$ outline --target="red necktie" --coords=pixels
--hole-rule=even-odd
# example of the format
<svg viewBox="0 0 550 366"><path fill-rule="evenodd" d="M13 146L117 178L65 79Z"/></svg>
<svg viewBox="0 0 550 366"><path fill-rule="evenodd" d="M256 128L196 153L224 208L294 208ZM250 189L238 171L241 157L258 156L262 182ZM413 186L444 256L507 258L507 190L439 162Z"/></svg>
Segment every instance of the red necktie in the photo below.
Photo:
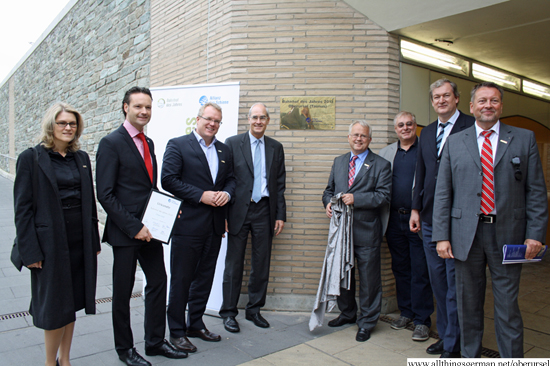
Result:
<svg viewBox="0 0 550 366"><path fill-rule="evenodd" d="M355 161L356 161L358 157L356 154L355 157L354 155L349 163L348 185L348 189L353 184L355 177L355 172L356 170L355 165Z"/></svg>
<svg viewBox="0 0 550 366"><path fill-rule="evenodd" d="M145 165L151 181L152 184L153 182L153 170L151 158L148 144L143 133L142 132L137 135L141 140L143 144L144 150L144 159Z"/></svg>
<svg viewBox="0 0 550 366"><path fill-rule="evenodd" d="M482 134L484 138L481 155L481 162L483 174L481 204L481 210L483 214L487 215L494 210L495 205L494 202L493 159L492 146L489 137L493 131L483 131Z"/></svg>

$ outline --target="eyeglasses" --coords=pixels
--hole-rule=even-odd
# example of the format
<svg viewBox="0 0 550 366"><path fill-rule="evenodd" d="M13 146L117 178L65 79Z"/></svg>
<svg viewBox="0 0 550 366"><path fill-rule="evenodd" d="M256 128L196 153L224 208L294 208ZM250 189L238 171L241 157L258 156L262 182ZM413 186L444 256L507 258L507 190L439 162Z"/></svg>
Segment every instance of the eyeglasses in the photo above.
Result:
<svg viewBox="0 0 550 366"><path fill-rule="evenodd" d="M414 122L410 121L408 121L405 123L401 122L397 124L398 129L399 128L403 128L404 126L411 127L414 125Z"/></svg>
<svg viewBox="0 0 550 366"><path fill-rule="evenodd" d="M349 135L354 139L368 139L369 137L369 136L361 134L352 134L354 135Z"/></svg>
<svg viewBox="0 0 550 366"><path fill-rule="evenodd" d="M252 115L254 116L249 116L249 119L252 120L258 120L258 119L262 122L266 122L268 118L267 116L263 115L258 116L256 115Z"/></svg>
<svg viewBox="0 0 550 366"><path fill-rule="evenodd" d="M209 117L207 118L200 115L198 115L198 117L203 119L209 122L212 122L216 124L221 125L222 123L222 121L220 120L216 120L212 119Z"/></svg>
<svg viewBox="0 0 550 366"><path fill-rule="evenodd" d="M75 122L54 122L63 129L64 129L68 126L67 125L72 129L78 128L77 127L77 123Z"/></svg>

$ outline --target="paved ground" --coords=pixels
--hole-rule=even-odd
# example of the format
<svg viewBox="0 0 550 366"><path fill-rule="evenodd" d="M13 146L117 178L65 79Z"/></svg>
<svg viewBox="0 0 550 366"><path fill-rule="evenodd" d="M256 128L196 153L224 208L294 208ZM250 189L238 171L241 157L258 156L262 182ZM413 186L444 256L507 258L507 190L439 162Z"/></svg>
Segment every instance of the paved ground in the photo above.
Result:
<svg viewBox="0 0 550 366"><path fill-rule="evenodd" d="M324 326L311 333L308 329L309 313L263 311L263 315L270 321L271 329L258 328L240 315L241 333L233 334L225 331L220 319L206 315L206 324L211 331L222 334L222 342L210 343L199 340L193 341L200 350L185 360L169 360L162 357L145 357L155 365L237 365L241 364L262 366L283 365L405 365L407 357L426 358L425 348L436 339L431 339L427 342L412 342L410 330L395 331L390 328L388 323L381 321L368 342L360 343L355 341L356 326L347 326L336 329ZM13 216L12 181L0 176L0 239L0 304L0 365L41 365L44 361L43 331L32 326L32 317L23 314L28 308L30 297L30 285L28 269L18 273L8 259L15 234ZM114 349L111 320L111 277L112 255L109 247L105 244L99 258L97 299L106 299L97 305L97 314L90 316L78 313L72 352L72 366L97 365L121 366ZM550 357L550 264L546 263L524 266L524 275L522 279L521 302L525 325L525 347L526 357ZM131 300L133 330L137 349L143 356L143 301L139 297ZM489 293L487 301L485 347L496 350L492 318L492 297ZM139 292L142 286L141 280L136 280L135 292ZM328 314L327 320L334 318L335 314ZM8 316L15 313L22 316Z"/></svg>

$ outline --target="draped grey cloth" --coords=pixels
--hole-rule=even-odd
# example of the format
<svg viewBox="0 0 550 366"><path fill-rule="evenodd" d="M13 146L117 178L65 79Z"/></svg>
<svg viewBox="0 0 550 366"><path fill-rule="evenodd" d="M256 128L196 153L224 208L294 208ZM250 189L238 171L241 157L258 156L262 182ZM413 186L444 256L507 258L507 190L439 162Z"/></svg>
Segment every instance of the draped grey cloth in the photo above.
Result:
<svg viewBox="0 0 550 366"><path fill-rule="evenodd" d="M309 324L310 332L323 324L325 313L330 311L335 307L337 298L340 294L340 288L345 288L349 290L351 281L351 270L354 264L353 243L353 237L352 233L353 223L353 206L348 206L343 203L341 197L344 193L339 193L331 199L331 206L333 214L330 223L328 242L318 289L312 313Z"/></svg>

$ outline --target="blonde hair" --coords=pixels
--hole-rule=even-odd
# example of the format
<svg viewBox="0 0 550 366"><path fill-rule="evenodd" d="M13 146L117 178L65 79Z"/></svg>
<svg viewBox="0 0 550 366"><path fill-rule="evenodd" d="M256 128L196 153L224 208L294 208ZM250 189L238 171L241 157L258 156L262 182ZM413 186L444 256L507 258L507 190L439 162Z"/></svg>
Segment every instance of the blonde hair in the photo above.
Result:
<svg viewBox="0 0 550 366"><path fill-rule="evenodd" d="M51 149L53 149L55 145L53 132L55 127L55 122L58 115L62 112L72 113L76 118L77 122L77 126L74 138L67 146L67 151L72 152L78 151L80 147L79 138L81 135L84 127L83 124L83 119L79 112L74 109L73 107L66 103L61 102L57 102L48 109L42 120L42 133L40 139L44 147Z"/></svg>

